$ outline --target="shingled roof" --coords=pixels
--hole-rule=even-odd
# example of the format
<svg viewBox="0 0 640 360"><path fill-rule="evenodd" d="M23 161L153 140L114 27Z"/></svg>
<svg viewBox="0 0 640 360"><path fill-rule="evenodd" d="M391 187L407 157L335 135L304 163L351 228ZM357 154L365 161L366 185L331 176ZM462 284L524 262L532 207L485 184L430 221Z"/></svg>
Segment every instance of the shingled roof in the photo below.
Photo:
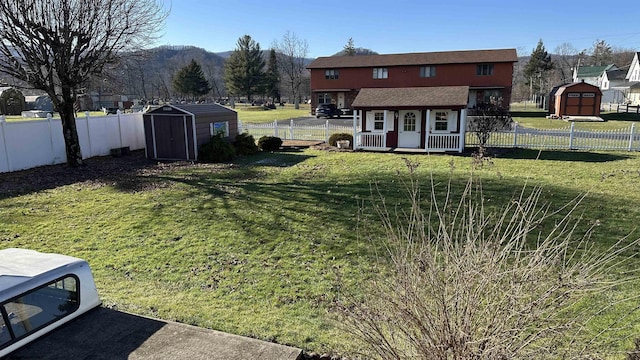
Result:
<svg viewBox="0 0 640 360"><path fill-rule="evenodd" d="M479 63L517 62L517 54L515 49L496 49L492 50L476 50L414 53L354 56L342 56L320 57L310 63L307 67L309 69L315 69L361 67L422 65Z"/></svg>
<svg viewBox="0 0 640 360"><path fill-rule="evenodd" d="M468 98L469 86L448 86L444 87L418 87L396 88L362 88L352 104L353 108L373 108L428 107L455 106L466 106L468 102Z"/></svg>

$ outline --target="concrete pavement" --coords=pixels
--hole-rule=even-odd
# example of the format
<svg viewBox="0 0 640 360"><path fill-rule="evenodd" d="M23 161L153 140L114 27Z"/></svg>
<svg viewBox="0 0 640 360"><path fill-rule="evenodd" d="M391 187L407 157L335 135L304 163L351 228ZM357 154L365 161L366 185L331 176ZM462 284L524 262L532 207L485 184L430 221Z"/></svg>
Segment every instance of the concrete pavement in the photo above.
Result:
<svg viewBox="0 0 640 360"><path fill-rule="evenodd" d="M220 360L258 359L267 360L296 360L302 358L302 350L295 348L276 344L179 323L163 321L108 309L100 307L73 321L7 356L6 360L26 360L30 359L59 360L87 359L96 360L118 359L143 360L159 359Z"/></svg>

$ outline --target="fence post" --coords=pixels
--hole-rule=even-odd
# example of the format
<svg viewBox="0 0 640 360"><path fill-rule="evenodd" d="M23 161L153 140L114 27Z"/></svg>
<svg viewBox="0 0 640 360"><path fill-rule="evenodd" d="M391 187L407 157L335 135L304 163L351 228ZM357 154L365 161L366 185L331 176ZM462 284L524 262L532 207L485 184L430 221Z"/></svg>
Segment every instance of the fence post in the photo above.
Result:
<svg viewBox="0 0 640 360"><path fill-rule="evenodd" d="M48 125L49 133L50 143L52 158L52 165L55 164L56 157L55 157L53 132L52 127L52 121L53 119L51 113L48 113L47 116Z"/></svg>
<svg viewBox="0 0 640 360"><path fill-rule="evenodd" d="M274 135L275 137L279 137L278 132L278 127L277 120L274 120Z"/></svg>
<svg viewBox="0 0 640 360"><path fill-rule="evenodd" d="M329 141L329 121L327 118L325 125L325 141L328 145Z"/></svg>
<svg viewBox="0 0 640 360"><path fill-rule="evenodd" d="M88 141L88 158L92 157L92 151L91 140L89 122L90 116L90 112L88 111L85 112L86 122L87 131Z"/></svg>
<svg viewBox="0 0 640 360"><path fill-rule="evenodd" d="M294 139L293 120L294 119L290 119L290 132L289 130L290 136L290 140L293 140Z"/></svg>
<svg viewBox="0 0 640 360"><path fill-rule="evenodd" d="M122 136L121 123L121 117L122 113L120 109L118 109L116 113L117 114L118 124L119 139L120 147L121 149L123 146Z"/></svg>
<svg viewBox="0 0 640 360"><path fill-rule="evenodd" d="M517 142L518 126L518 122L515 122L514 131L514 142L513 147L516 148L517 148Z"/></svg>
<svg viewBox="0 0 640 360"><path fill-rule="evenodd" d="M635 129L635 123L636 122L632 123L630 131L630 135L629 142L628 151L632 151L633 149L633 144L635 133L634 135Z"/></svg>
<svg viewBox="0 0 640 360"><path fill-rule="evenodd" d="M7 142L6 139L5 128L6 120L4 116L0 115L0 128L2 131L2 138L4 146L4 150L7 163L7 167L8 172L10 172L14 169L12 169L11 160L9 155Z"/></svg>
<svg viewBox="0 0 640 360"><path fill-rule="evenodd" d="M570 133L569 146L569 150L573 150L573 146L574 132L575 122L572 122L570 128Z"/></svg>

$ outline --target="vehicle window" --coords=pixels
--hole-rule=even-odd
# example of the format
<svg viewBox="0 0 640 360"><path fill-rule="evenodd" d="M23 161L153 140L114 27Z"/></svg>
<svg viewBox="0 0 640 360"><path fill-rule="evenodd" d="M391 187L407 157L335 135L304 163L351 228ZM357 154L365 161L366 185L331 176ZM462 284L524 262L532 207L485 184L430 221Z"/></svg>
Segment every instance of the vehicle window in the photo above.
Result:
<svg viewBox="0 0 640 360"><path fill-rule="evenodd" d="M13 329L14 335L18 338L32 331L36 330L73 312L78 309L78 282L76 278L72 276L68 276L41 288L37 289L4 304L4 308L8 316L11 328Z"/></svg>
<svg viewBox="0 0 640 360"><path fill-rule="evenodd" d="M3 317L1 315L0 318L0 347L11 340L11 336L10 335L9 330L6 325Z"/></svg>

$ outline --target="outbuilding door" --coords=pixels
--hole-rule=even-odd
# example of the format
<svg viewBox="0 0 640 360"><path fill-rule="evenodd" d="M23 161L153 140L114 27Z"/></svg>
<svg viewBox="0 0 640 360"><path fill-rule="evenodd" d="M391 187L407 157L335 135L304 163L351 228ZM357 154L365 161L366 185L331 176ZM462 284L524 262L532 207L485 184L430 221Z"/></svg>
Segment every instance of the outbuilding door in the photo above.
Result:
<svg viewBox="0 0 640 360"><path fill-rule="evenodd" d="M419 111L401 111L399 115L398 147L407 148L420 148L420 143L421 123Z"/></svg>
<svg viewBox="0 0 640 360"><path fill-rule="evenodd" d="M168 116L158 116L154 118L154 122L156 149L156 158L161 159L188 159L186 143L186 132L185 117Z"/></svg>

